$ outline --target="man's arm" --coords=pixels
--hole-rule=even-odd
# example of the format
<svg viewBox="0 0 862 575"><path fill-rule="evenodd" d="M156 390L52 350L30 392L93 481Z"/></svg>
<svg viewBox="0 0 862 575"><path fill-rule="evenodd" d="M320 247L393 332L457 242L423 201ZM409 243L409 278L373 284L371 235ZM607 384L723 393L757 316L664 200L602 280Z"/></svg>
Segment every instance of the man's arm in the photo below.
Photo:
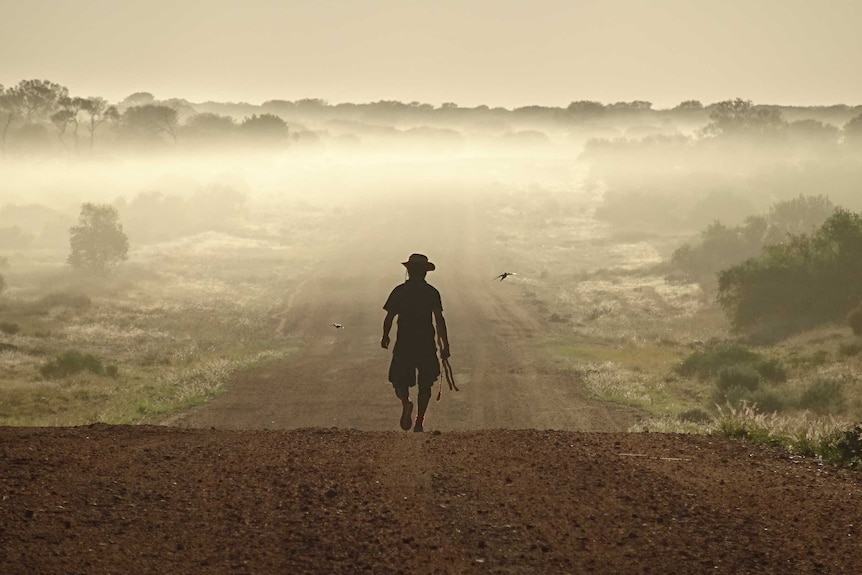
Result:
<svg viewBox="0 0 862 575"><path fill-rule="evenodd" d="M387 350L390 342L389 332L390 333L394 318L395 315L396 314L388 310L383 322L383 335L381 341L381 347Z"/></svg>
<svg viewBox="0 0 862 575"><path fill-rule="evenodd" d="M447 329L445 319L441 310L435 308L434 313L438 339L441 341L441 359L445 360L449 358L450 354Z"/></svg>

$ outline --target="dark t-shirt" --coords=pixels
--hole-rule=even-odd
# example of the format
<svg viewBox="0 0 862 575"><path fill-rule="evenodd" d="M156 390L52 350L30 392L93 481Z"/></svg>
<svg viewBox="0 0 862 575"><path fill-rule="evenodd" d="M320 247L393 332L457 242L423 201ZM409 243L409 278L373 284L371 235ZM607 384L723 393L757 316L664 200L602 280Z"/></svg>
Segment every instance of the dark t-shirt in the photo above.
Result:
<svg viewBox="0 0 862 575"><path fill-rule="evenodd" d="M433 324L433 310L442 311L441 297L438 290L423 280L409 279L406 282L394 288L383 307L386 311L398 315L398 324L396 344L393 353L397 354L433 351L437 348L434 339L435 332Z"/></svg>

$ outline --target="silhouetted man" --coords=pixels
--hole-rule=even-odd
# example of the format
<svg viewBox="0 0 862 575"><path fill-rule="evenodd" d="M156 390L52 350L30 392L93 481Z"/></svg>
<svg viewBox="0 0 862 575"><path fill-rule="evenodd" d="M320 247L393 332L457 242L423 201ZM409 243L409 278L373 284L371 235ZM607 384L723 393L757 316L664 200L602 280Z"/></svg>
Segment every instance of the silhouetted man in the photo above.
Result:
<svg viewBox="0 0 862 575"><path fill-rule="evenodd" d="M401 428L407 431L411 426L413 404L408 397L410 388L418 385L418 410L413 426L413 432L424 432L424 418L431 395L434 381L441 375L435 340L434 322L441 345L440 355L445 361L450 355L446 324L442 312L441 298L439 291L425 281L426 272L435 270L435 265L428 260L427 256L420 254L412 254L407 261L401 263L407 268L408 279L393 289L383 308L387 311L383 324L382 347L387 350L390 342L389 335L394 317L398 316L397 335L388 376L396 395L402 402Z"/></svg>

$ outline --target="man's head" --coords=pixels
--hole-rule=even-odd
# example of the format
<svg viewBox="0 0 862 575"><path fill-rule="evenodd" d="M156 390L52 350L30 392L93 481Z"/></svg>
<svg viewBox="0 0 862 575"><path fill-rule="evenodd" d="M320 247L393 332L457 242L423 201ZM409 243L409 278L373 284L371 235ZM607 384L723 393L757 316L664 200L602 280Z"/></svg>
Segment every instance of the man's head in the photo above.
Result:
<svg viewBox="0 0 862 575"><path fill-rule="evenodd" d="M402 263L407 269L409 277L424 277L427 272L435 270L435 265L427 259L426 255L415 253L410 255L407 261Z"/></svg>

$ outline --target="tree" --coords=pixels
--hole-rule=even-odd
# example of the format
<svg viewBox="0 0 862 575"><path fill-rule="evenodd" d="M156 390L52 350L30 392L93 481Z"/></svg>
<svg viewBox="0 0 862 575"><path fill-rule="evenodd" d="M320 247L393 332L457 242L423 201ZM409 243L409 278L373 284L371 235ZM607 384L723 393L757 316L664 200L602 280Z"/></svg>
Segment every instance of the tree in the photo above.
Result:
<svg viewBox="0 0 862 575"><path fill-rule="evenodd" d="M141 91L143 92L136 92L130 95L120 102L120 107L125 108L136 106L141 106L154 103L155 98L152 93Z"/></svg>
<svg viewBox="0 0 862 575"><path fill-rule="evenodd" d="M288 135L288 127L285 121L278 116L265 113L260 115L253 114L251 117L246 117L239 126L239 131L243 134L257 140L274 142L285 141Z"/></svg>
<svg viewBox="0 0 862 575"><path fill-rule="evenodd" d="M51 115L50 119L58 131L58 138L68 153L70 153L69 147L66 143L64 136L67 128L70 123L72 123L77 126L76 114L72 111L68 109L63 109ZM77 127L74 131L77 133Z"/></svg>
<svg viewBox="0 0 862 575"><path fill-rule="evenodd" d="M110 105L103 98L97 97L92 97L83 100L81 108L89 117L89 121L87 128L90 136L89 140L90 154L93 151L95 132L98 127L107 121L115 121L119 119L119 114L116 106Z"/></svg>
<svg viewBox="0 0 862 575"><path fill-rule="evenodd" d="M605 107L602 103L595 101L572 101L567 107L567 111L574 116L583 117L592 117L599 116L605 113Z"/></svg>
<svg viewBox="0 0 862 575"><path fill-rule="evenodd" d="M108 204L100 205L86 202L81 208L78 224L70 229L70 240L71 252L67 260L73 269L102 276L127 258L129 245L127 236L123 230L116 208Z"/></svg>
<svg viewBox="0 0 862 575"><path fill-rule="evenodd" d="M788 123L788 130L791 135L796 137L801 141L808 141L818 144L836 142L838 141L839 131L838 127L811 118L795 121Z"/></svg>
<svg viewBox="0 0 862 575"><path fill-rule="evenodd" d="M772 205L767 215L748 217L742 226L728 227L716 221L702 232L700 242L694 245L686 244L674 252L671 259L672 267L686 277L712 289L718 273L750 258L758 256L767 245L793 241L794 237L815 232L835 211L835 207L826 196L801 196Z"/></svg>
<svg viewBox="0 0 862 575"><path fill-rule="evenodd" d="M46 80L34 80L23 80L13 89L19 96L23 112L29 122L35 120L42 120L50 117L64 99L68 98L68 88Z"/></svg>
<svg viewBox="0 0 862 575"><path fill-rule="evenodd" d="M678 111L692 111L696 110L699 111L704 109L703 104L698 100L685 100L673 108L673 110Z"/></svg>
<svg viewBox="0 0 862 575"><path fill-rule="evenodd" d="M0 117L3 123L2 134L0 138L0 144L4 158L6 155L6 145L9 128L13 121L21 114L22 106L22 102L20 94L15 88L10 88L5 90L0 89Z"/></svg>
<svg viewBox="0 0 862 575"><path fill-rule="evenodd" d="M50 119L59 130L61 143L68 149L63 138L67 127L71 125L74 142L75 152L78 153L79 145L79 138L78 134L79 126L79 117L80 113L85 107L87 103L87 99L76 97L73 98L65 97L58 102L60 106L60 110L53 114Z"/></svg>
<svg viewBox="0 0 862 575"><path fill-rule="evenodd" d="M716 104L709 117L711 121L704 129L705 134L713 136L744 134L762 134L774 132L785 125L778 110L772 108L756 107L751 100L744 100L737 98L733 100L722 101Z"/></svg>
<svg viewBox="0 0 862 575"><path fill-rule="evenodd" d="M134 106L127 109L123 114L123 119L126 125L133 130L145 133L150 135L161 134L167 134L176 144L176 133L178 121L178 113L172 108L167 106L151 104L140 106Z"/></svg>
<svg viewBox="0 0 862 575"><path fill-rule="evenodd" d="M846 142L862 142L862 114L861 114L854 117L845 124L843 128L844 137Z"/></svg>
<svg viewBox="0 0 862 575"><path fill-rule="evenodd" d="M231 116L224 116L213 113L201 113L193 116L188 119L184 127L184 134L188 134L191 138L209 142L214 141L224 140L234 133L236 127L236 123Z"/></svg>
<svg viewBox="0 0 862 575"><path fill-rule="evenodd" d="M836 207L827 196L804 196L800 194L798 197L771 205L767 219L769 226L764 242L770 244L782 242L789 236L793 236L813 233L836 211Z"/></svg>

